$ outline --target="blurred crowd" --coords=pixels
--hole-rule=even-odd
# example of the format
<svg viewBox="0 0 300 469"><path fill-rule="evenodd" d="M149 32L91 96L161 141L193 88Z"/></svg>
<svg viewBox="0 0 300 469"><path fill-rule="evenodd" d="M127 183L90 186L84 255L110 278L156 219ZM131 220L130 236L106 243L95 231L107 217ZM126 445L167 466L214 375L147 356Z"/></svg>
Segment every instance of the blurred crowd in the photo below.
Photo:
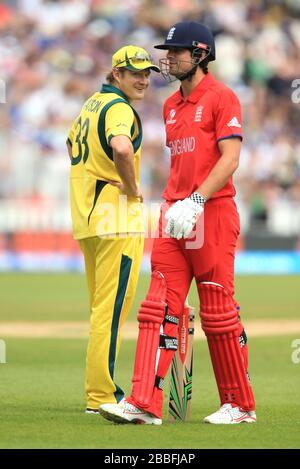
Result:
<svg viewBox="0 0 300 469"><path fill-rule="evenodd" d="M70 124L77 114L84 100L101 86L111 68L111 54L122 45L133 43L148 49L157 62L163 53L154 49L153 45L161 42L172 24L183 19L190 19L203 22L212 29L216 39L217 61L210 66L214 75L234 89L242 103L245 136L239 169L234 176L244 232L258 225L272 232L286 235L300 233L300 4L299 0L150 0L9 0L0 3L0 202L13 200L42 201L51 206L68 206L68 177L69 165L65 143ZM161 114L163 102L179 84L165 84L162 77L151 75L151 87L144 102L136 106L143 120L142 189L145 200L159 200L168 174L169 154L164 144L165 137Z"/></svg>

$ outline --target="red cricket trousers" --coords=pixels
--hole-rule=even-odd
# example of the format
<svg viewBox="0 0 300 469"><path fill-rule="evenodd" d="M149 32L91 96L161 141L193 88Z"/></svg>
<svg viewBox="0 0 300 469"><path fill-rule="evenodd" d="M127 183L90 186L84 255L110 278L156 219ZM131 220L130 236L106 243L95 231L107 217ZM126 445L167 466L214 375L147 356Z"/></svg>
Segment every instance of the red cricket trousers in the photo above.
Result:
<svg viewBox="0 0 300 469"><path fill-rule="evenodd" d="M185 300L190 288L191 282L195 277L199 292L199 282L212 282L222 285L230 295L234 296L234 265L235 251L240 228L240 223L235 201L230 197L225 197L210 200L206 202L204 212L202 217L203 239L202 243L184 239L179 240L168 237L164 233L166 222L164 214L169 204L162 205L158 231L158 235L154 241L151 258L151 271L159 271L164 275L167 287L166 301L169 315L178 317L183 310ZM133 404L158 417L162 417L163 391L155 386L151 400L147 405L143 405L131 394L128 400ZM170 365L174 352L170 350L162 350L160 356L157 369L157 376L164 378ZM178 332L175 325L166 324L164 332L172 337L177 336ZM245 367L247 368L247 349L245 346L243 351ZM240 322L241 333L244 328Z"/></svg>
<svg viewBox="0 0 300 469"><path fill-rule="evenodd" d="M161 214L159 222L159 236L154 241L151 259L151 269L160 271L165 277L167 284L167 302L170 314L177 316L183 309L184 302L189 290L191 283L194 277L197 283L205 281L211 281L222 285L230 294L234 295L234 265L235 251L240 228L239 216L234 199L230 197L211 199L205 203L203 222L204 226L202 247L195 249L189 247L192 243L184 239L178 240L168 237L164 237L163 231L166 223Z"/></svg>

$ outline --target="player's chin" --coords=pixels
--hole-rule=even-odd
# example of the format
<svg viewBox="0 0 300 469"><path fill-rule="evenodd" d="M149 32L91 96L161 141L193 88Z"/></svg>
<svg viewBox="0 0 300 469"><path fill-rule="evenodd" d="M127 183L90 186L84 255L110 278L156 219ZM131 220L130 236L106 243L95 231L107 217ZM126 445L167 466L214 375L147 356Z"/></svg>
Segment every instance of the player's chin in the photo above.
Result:
<svg viewBox="0 0 300 469"><path fill-rule="evenodd" d="M177 68L176 70L174 69L172 70L171 68L168 73L170 74L168 75L170 75L177 78L181 76L182 74L182 72L179 72Z"/></svg>
<svg viewBox="0 0 300 469"><path fill-rule="evenodd" d="M170 75L174 76L179 77L186 73L186 71L176 68L172 69L174 70L170 69L169 71Z"/></svg>
<svg viewBox="0 0 300 469"><path fill-rule="evenodd" d="M175 63L170 63L168 69L169 67L169 73L170 73L174 74L179 73L180 66L179 65L177 62L173 62Z"/></svg>
<svg viewBox="0 0 300 469"><path fill-rule="evenodd" d="M144 98L146 89L138 90L137 88L134 93L135 97L134 99L136 100L140 100Z"/></svg>

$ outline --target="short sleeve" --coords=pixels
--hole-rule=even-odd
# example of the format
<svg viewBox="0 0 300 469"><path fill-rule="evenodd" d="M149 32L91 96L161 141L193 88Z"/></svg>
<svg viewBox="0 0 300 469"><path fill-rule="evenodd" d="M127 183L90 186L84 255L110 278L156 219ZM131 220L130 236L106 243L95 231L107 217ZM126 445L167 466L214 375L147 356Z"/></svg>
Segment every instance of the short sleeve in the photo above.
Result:
<svg viewBox="0 0 300 469"><path fill-rule="evenodd" d="M216 116L216 133L218 142L225 139L236 137L243 139L242 123L241 106L238 97L227 87L221 94L217 109Z"/></svg>
<svg viewBox="0 0 300 469"><path fill-rule="evenodd" d="M72 147L75 131L76 126L77 122L77 119L75 119L72 124L72 125L68 134L67 141Z"/></svg>
<svg viewBox="0 0 300 469"><path fill-rule="evenodd" d="M108 110L106 114L105 121L105 137L109 145L112 137L120 135L124 135L129 137L131 141L132 140L134 120L134 114L132 108L128 104L124 102L125 103L117 103L111 106Z"/></svg>

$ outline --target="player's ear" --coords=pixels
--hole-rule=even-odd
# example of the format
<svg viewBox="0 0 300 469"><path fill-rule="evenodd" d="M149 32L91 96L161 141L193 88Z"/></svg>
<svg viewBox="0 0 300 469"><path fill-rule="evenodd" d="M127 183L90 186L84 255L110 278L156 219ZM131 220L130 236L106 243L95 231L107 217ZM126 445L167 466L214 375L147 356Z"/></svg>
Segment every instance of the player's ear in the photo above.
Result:
<svg viewBox="0 0 300 469"><path fill-rule="evenodd" d="M191 57L197 59L204 59L205 57L205 51L201 49L196 52L191 51Z"/></svg>
<svg viewBox="0 0 300 469"><path fill-rule="evenodd" d="M120 75L121 77L120 70L117 68L113 68L112 70L112 74L115 82L118 82L116 83L120 84Z"/></svg>

